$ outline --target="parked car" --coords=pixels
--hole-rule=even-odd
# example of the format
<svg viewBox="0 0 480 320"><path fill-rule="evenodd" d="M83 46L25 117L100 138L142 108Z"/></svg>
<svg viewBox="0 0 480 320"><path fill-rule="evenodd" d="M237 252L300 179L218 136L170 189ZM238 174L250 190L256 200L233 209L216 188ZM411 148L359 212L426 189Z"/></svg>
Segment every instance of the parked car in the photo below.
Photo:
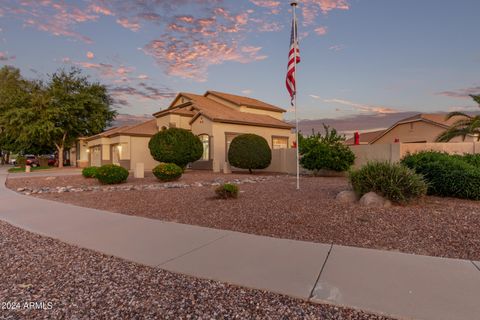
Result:
<svg viewBox="0 0 480 320"><path fill-rule="evenodd" d="M26 161L26 165L28 165L34 167L35 167L39 166L39 162L36 156L34 155L25 155Z"/></svg>
<svg viewBox="0 0 480 320"><path fill-rule="evenodd" d="M48 164L48 166L55 166L56 160L55 155L49 155Z"/></svg>

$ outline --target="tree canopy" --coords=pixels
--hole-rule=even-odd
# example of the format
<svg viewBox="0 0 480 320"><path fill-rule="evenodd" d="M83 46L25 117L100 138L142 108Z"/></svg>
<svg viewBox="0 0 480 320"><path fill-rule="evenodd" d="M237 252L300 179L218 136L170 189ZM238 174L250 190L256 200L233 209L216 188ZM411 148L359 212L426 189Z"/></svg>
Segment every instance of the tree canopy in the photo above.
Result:
<svg viewBox="0 0 480 320"><path fill-rule="evenodd" d="M7 146L11 144L19 146L22 150L36 148L53 147L57 149L59 157L59 166L63 166L63 150L71 146L78 137L96 134L104 130L116 116L116 111L111 108L111 99L108 94L105 86L95 82L90 82L88 78L82 75L81 70L74 68L68 71L60 70L50 76L46 82L24 79L17 68L7 67L0 68L0 119L1 139L5 140Z"/></svg>

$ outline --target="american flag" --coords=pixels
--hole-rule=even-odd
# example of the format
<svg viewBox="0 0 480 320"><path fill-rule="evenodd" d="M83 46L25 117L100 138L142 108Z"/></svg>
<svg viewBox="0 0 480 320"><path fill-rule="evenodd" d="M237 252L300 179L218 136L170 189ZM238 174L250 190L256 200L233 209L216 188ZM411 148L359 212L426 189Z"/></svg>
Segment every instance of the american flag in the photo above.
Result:
<svg viewBox="0 0 480 320"><path fill-rule="evenodd" d="M297 32L297 25L295 19L292 22L291 36L288 63L286 79L286 86L291 98L291 102L293 106L293 100L296 93L295 72L296 64L300 63L300 56L298 43ZM294 61L296 56L296 62Z"/></svg>

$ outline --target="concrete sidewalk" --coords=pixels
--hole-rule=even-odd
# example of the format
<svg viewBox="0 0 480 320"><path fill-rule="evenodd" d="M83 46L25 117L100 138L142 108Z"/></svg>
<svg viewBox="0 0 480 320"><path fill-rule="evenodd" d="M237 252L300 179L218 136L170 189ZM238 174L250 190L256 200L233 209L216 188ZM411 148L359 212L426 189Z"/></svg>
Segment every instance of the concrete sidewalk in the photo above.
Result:
<svg viewBox="0 0 480 320"><path fill-rule="evenodd" d="M22 228L72 244L147 265L198 277L212 279L252 288L267 290L316 302L324 302L348 306L404 319L480 319L480 262L412 255L400 253L273 238L160 221L79 207L17 194L5 187L6 169L0 169L0 219Z"/></svg>

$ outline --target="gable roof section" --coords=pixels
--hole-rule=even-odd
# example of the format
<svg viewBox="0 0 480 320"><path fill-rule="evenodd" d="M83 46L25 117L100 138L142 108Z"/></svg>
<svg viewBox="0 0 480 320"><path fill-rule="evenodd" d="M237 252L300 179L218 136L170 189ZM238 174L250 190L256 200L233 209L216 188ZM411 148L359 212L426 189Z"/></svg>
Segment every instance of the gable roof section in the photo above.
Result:
<svg viewBox="0 0 480 320"><path fill-rule="evenodd" d="M209 94L213 95L220 98L237 105L238 106L245 106L256 109L279 112L286 112L286 110L259 100L247 97L230 94L216 91L207 91L204 95L205 97Z"/></svg>
<svg viewBox="0 0 480 320"><path fill-rule="evenodd" d="M266 127L271 127L289 129L294 127L290 124L267 115L256 114L245 112L241 112L225 106L215 101L204 96L194 94L186 93L185 96L192 101L192 105L197 111L196 115L192 118L191 123L193 123L198 117L202 115L215 122L252 125Z"/></svg>
<svg viewBox="0 0 480 320"><path fill-rule="evenodd" d="M373 139L370 143L374 143L375 142L399 125L408 123L421 121L424 122L447 129L454 124L454 123L464 117L456 116L446 120L447 114L418 114L411 117L406 118L397 122L378 136Z"/></svg>
<svg viewBox="0 0 480 320"><path fill-rule="evenodd" d="M86 138L85 140L88 141L94 140L99 138L106 137L109 135L119 131L123 129L129 128L131 126L122 126L120 127L114 127L104 131L100 133Z"/></svg>
<svg viewBox="0 0 480 320"><path fill-rule="evenodd" d="M183 116L193 117L196 113L196 111L192 110L192 102L190 101L177 106L172 106L167 109L154 113L153 116L157 118L163 116L167 114L175 114Z"/></svg>
<svg viewBox="0 0 480 320"><path fill-rule="evenodd" d="M121 136L119 135L136 136L142 136L147 137L152 136L159 131L157 126L156 119L153 119L148 121L135 125L123 128L123 127L116 131L107 135L108 137Z"/></svg>

